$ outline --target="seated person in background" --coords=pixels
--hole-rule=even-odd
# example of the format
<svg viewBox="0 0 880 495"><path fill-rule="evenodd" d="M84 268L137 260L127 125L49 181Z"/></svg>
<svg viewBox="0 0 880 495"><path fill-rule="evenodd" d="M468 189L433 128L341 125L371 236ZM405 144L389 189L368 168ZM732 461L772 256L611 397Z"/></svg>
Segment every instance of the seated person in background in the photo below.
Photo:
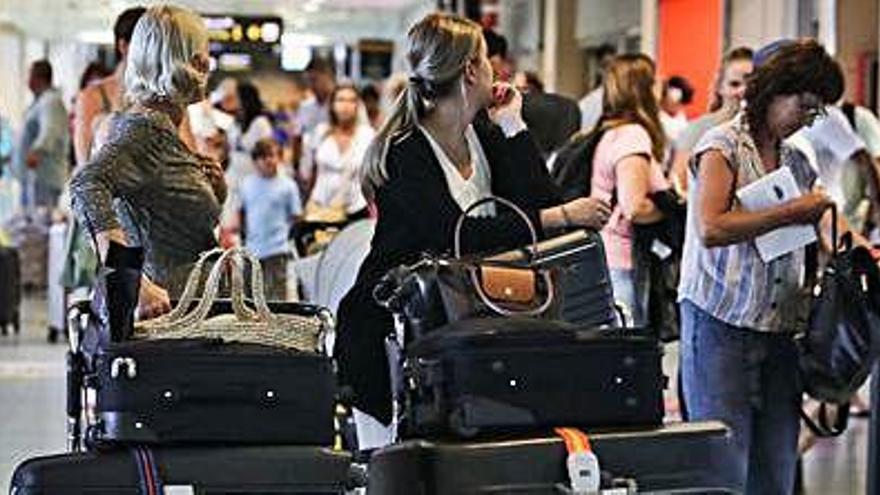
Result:
<svg viewBox="0 0 880 495"><path fill-rule="evenodd" d="M271 139L262 139L255 144L252 153L255 172L244 179L241 186L242 223L245 227L245 245L260 261L264 275L266 297L270 300L286 300L286 267L290 251L288 236L295 219L301 212L301 202L297 185L290 177L278 173L280 158L280 147Z"/></svg>

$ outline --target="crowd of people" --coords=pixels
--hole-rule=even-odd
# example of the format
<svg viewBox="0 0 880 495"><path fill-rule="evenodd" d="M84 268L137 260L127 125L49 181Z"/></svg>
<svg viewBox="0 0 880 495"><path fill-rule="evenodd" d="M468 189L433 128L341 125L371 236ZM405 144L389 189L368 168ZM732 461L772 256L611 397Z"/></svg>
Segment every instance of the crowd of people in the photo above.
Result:
<svg viewBox="0 0 880 495"><path fill-rule="evenodd" d="M333 65L317 59L306 69L307 96L289 113L268 111L255 84L246 80L224 80L208 95L208 38L200 18L186 9L166 6L127 10L114 28L119 65L109 76L90 66L70 119L46 61L33 63L28 84L34 95L10 165L0 177L0 208L20 208L4 196L18 180L22 207L65 208L66 192L81 236L92 233L102 257L110 242L143 244L147 253L138 311L143 319L169 310L198 254L215 246L243 243L263 261L271 298L283 298L291 232L304 222L341 224L370 216L377 222L369 253L339 310L335 352L341 384L351 387L362 447L378 446L393 436L388 364L382 341L393 329L392 315L373 301L373 287L389 269L415 261L424 251L449 252L459 214L478 199L494 194L515 202L546 235L562 228L581 227L601 231L615 298L629 310L634 327L653 325L648 307L652 279L639 262L636 231L669 215L655 200L659 193L671 193L688 208L677 291L681 314L681 379L689 419L722 419L733 429L733 450L726 475L749 493L791 493L796 460L801 400L793 335L803 308L807 249L797 248L771 260L762 259L753 241L763 234L788 225L814 225L830 250L830 206L840 209L839 231L852 231L856 242L867 245L880 207L880 123L870 109L841 102L845 83L839 64L814 40L781 40L755 51L739 46L723 55L706 113L691 121L684 112L697 89L679 75L662 79L652 58L641 54L618 54L608 45L596 52L600 73L595 86L580 102L546 92L536 74L516 71L503 38L466 19L442 13L429 15L410 28L405 54L409 70L401 82L363 88L337 79ZM514 215L488 205L463 222L464 253L498 250L528 243L530 234ZM602 133L586 167L592 168L588 196L564 200L547 170L572 136ZM800 196L769 208L748 211L737 197L738 190L783 167L794 176Z"/></svg>

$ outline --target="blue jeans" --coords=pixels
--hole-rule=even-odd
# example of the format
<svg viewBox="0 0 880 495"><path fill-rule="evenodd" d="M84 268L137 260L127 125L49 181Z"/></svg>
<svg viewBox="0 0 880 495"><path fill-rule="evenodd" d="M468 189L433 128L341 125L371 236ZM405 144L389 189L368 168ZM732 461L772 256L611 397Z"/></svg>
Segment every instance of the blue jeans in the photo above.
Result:
<svg viewBox="0 0 880 495"><path fill-rule="evenodd" d="M681 367L684 395L691 420L721 420L732 429L732 451L716 471L724 480L748 494L772 494L787 495L792 493L796 468L801 398L798 376L796 347L790 335L765 333L729 325L715 318L689 301L681 303Z"/></svg>
<svg viewBox="0 0 880 495"><path fill-rule="evenodd" d="M628 270L611 268L609 271L615 302L624 304L629 312L632 320L628 326L637 327L642 327L647 324L648 310L649 280L645 277L637 277L637 271L633 269Z"/></svg>

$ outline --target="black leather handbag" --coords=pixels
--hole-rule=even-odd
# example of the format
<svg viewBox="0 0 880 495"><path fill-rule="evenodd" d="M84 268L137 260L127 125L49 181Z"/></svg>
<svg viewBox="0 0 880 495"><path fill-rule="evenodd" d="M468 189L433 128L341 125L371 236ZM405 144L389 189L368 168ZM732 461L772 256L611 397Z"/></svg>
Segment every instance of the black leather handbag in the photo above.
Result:
<svg viewBox="0 0 880 495"><path fill-rule="evenodd" d="M811 396L819 400L844 405L868 378L873 362L880 354L880 271L868 250L860 246L853 246L851 234L844 235L839 244L836 227L837 213L833 210L835 252L823 271L821 280L814 290L807 329L798 339L800 354L799 365L805 391Z"/></svg>
<svg viewBox="0 0 880 495"><path fill-rule="evenodd" d="M535 228L525 213L511 201L497 197L487 197L472 204L460 216L455 229L453 257L441 257L426 255L418 262L410 266L398 267L387 274L376 287L373 295L378 304L388 309L403 321L405 342L410 342L443 325L465 319L490 316L511 316L552 317L556 315L554 276L552 268L538 268L534 263L538 240ZM493 202L512 209L527 223L532 239L532 246L524 260L502 260L476 256L464 258L461 254L461 231L466 216L477 208Z"/></svg>

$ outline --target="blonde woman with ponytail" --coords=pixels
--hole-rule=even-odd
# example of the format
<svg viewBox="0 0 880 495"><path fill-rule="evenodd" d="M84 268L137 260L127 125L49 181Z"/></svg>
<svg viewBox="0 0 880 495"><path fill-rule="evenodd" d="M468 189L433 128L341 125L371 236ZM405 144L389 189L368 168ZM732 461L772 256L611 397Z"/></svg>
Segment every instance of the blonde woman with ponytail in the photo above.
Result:
<svg viewBox="0 0 880 495"><path fill-rule="evenodd" d="M602 200L582 198L563 204L549 178L542 159L521 117L522 98L511 85L494 85L481 27L459 16L437 13L424 18L408 31L409 81L368 150L362 169L365 198L376 206L378 222L368 258L363 263L356 283L340 305L338 317L338 338L335 350L342 384L352 389L361 449L369 450L392 440L389 374L383 343L385 336L393 332L392 315L374 303L371 293L377 281L391 268L413 262L424 252L444 253L452 249L454 225L464 209L477 200L493 194L514 201L530 215L535 225L547 229L570 225L601 229L611 210ZM490 207L465 220L462 237L464 250L471 253L527 244L529 236L526 226L514 214Z"/></svg>

